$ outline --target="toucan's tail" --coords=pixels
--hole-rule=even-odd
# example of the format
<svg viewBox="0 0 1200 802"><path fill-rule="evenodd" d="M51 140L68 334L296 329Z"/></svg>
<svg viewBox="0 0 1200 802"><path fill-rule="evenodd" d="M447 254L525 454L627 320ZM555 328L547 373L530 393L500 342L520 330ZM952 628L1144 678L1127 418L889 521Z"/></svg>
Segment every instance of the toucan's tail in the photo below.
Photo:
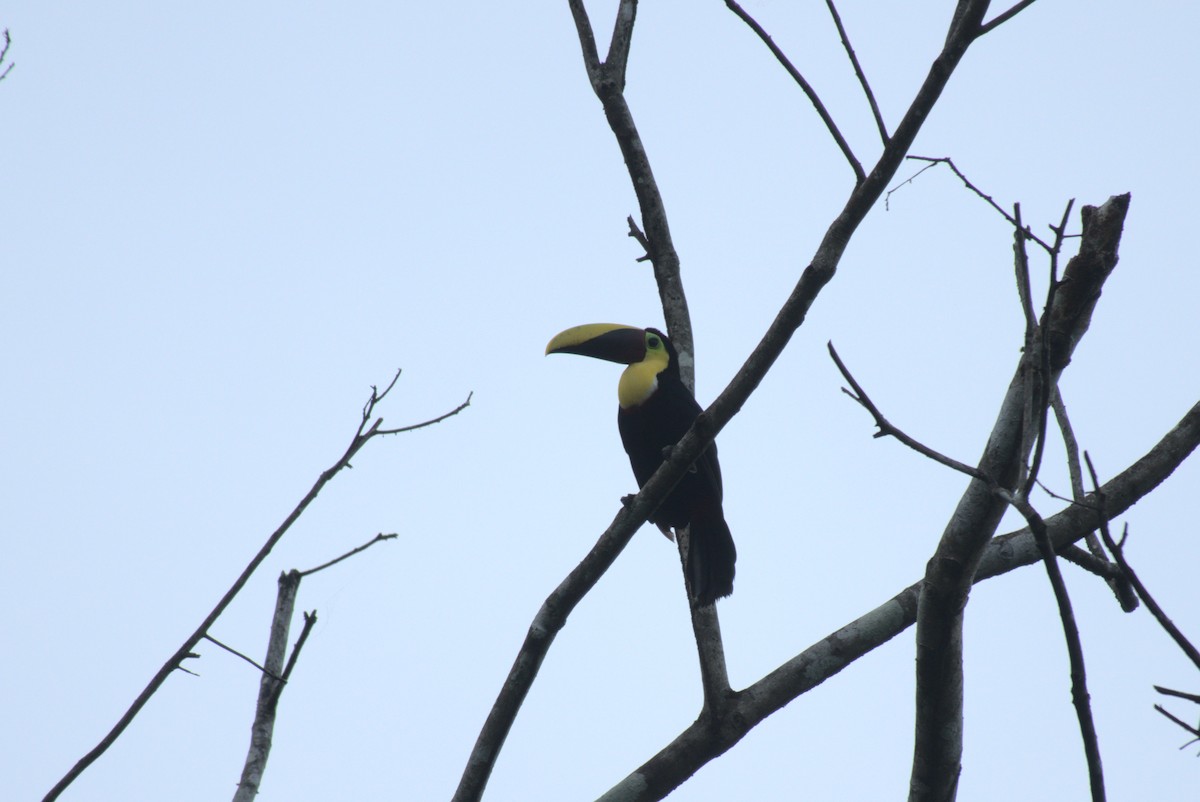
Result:
<svg viewBox="0 0 1200 802"><path fill-rule="evenodd" d="M690 592L697 605L701 607L713 604L715 600L732 594L736 559L736 547L719 503L712 505L704 505L692 513L689 529L689 541L685 567Z"/></svg>

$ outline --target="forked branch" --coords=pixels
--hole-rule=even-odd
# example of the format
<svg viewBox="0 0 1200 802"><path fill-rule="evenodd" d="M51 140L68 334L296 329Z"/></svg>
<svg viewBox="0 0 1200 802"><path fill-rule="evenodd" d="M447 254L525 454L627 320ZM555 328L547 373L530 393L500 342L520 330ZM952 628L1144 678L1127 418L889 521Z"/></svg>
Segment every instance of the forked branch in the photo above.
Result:
<svg viewBox="0 0 1200 802"><path fill-rule="evenodd" d="M413 427L406 427L389 432L381 429L383 418L373 418L377 407L394 387L400 375L398 370L388 386L380 393L375 386L363 409L360 423L343 455L320 475L312 487L280 525L267 539L259 551L196 629L164 663L110 731L62 777L44 798L43 802L52 802L85 770L113 744L176 668L193 653L196 646L291 527L307 509L326 485L351 462L353 458L371 439L383 433L396 433L431 424L448 416L443 416ZM469 399L449 414L456 414L469 404Z"/></svg>
<svg viewBox="0 0 1200 802"><path fill-rule="evenodd" d="M763 42L796 83L806 95L855 174L856 184L862 184L866 177L862 166L814 89L757 21L752 18L735 0L726 0L727 7L745 23ZM852 60L854 51L850 50ZM838 20L838 28L842 29ZM857 70L857 60L855 64Z"/></svg>

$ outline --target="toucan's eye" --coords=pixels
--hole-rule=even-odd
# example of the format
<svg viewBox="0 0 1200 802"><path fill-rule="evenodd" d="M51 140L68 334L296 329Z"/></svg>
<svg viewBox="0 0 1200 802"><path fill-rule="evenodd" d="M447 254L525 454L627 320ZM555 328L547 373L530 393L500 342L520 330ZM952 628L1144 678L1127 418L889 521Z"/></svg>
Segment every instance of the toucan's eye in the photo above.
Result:
<svg viewBox="0 0 1200 802"><path fill-rule="evenodd" d="M661 342L659 338L653 335L649 335L647 339L647 346L651 349L657 349L661 346Z"/></svg>

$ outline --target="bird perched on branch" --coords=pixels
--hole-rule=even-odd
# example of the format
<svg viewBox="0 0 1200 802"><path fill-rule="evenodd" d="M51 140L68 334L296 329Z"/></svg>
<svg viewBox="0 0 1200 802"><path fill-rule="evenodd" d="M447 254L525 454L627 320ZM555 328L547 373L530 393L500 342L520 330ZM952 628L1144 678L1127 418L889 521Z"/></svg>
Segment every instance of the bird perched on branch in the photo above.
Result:
<svg viewBox="0 0 1200 802"><path fill-rule="evenodd" d="M622 441L639 486L644 486L664 460L664 454L687 432L702 409L682 382L677 353L668 338L660 331L613 324L588 324L567 329L554 337L547 346L546 353L571 353L627 364L618 384L618 422ZM732 593L736 558L735 546L723 513L721 473L715 443L707 448L649 519L670 537L670 530L688 527L689 537L684 569L690 594L697 606L704 607Z"/></svg>

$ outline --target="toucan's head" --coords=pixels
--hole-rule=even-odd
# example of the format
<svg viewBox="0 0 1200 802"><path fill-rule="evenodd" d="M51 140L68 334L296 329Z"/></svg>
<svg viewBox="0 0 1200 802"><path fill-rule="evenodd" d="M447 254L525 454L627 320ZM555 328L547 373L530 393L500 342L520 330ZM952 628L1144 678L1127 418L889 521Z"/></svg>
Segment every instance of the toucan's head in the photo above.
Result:
<svg viewBox="0 0 1200 802"><path fill-rule="evenodd" d="M669 370L678 372L675 351L664 334L653 328L645 329L615 324L588 324L570 328L556 335L547 345L545 354L566 353L583 355L628 365L619 382L619 399L622 409L639 405L652 395L658 387L660 375Z"/></svg>

